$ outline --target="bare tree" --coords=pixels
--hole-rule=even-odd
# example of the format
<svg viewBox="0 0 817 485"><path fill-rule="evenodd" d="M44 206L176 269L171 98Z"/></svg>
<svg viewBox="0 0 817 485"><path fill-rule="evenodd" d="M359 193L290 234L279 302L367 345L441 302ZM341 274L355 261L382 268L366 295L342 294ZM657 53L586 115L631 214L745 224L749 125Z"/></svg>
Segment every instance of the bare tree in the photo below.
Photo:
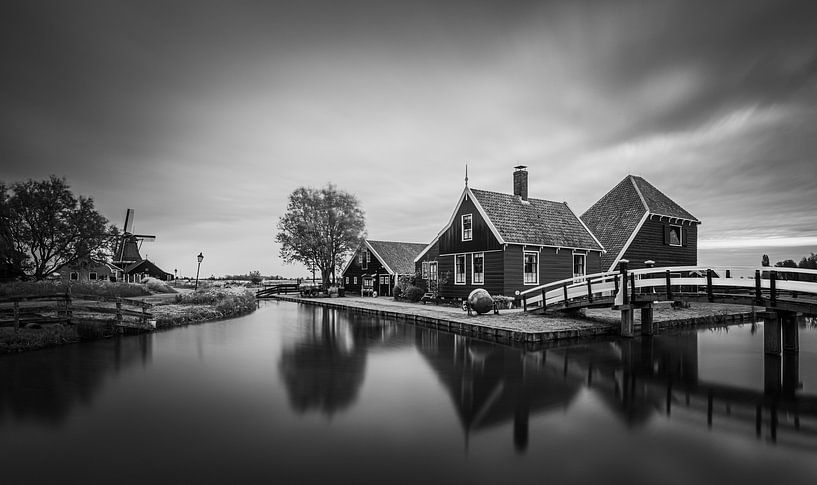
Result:
<svg viewBox="0 0 817 485"><path fill-rule="evenodd" d="M290 195L286 213L279 219L275 241L281 244L280 256L286 262L291 263L296 261L320 270L323 284L327 285L336 281L336 270L342 260L354 250L365 235L365 215L354 195L339 190L331 183L320 189L305 187L296 188Z"/></svg>

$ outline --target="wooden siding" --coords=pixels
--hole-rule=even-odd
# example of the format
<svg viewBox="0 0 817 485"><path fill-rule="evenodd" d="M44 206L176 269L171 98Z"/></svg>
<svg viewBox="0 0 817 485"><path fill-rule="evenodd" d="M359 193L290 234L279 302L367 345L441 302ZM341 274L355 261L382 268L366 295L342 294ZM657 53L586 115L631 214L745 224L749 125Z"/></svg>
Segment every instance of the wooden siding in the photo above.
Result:
<svg viewBox="0 0 817 485"><path fill-rule="evenodd" d="M644 224L621 259L628 259L630 268L641 268L645 267L644 261L653 260L656 267L667 266L692 266L697 265L697 224L684 223L681 229L686 232L685 237L686 246L671 246L664 243L664 235L665 227L671 225L667 222L662 222L648 219Z"/></svg>
<svg viewBox="0 0 817 485"><path fill-rule="evenodd" d="M481 216L470 196L467 200L463 201L455 215L452 225L439 237L439 250L440 254L446 254L495 250L502 249L502 247L499 243L486 222ZM472 240L468 241L462 241L461 217L465 214L472 214Z"/></svg>
<svg viewBox="0 0 817 485"><path fill-rule="evenodd" d="M415 263L415 272L422 274L422 263L424 262L437 261L439 256L439 241L436 241L432 247L424 254L422 258Z"/></svg>
<svg viewBox="0 0 817 485"><path fill-rule="evenodd" d="M388 272L374 254L373 252L370 257L370 262L365 270L359 265L357 257L362 250L369 250L362 246L353 256L353 260L345 272L341 275L343 285L347 293L354 295L360 295L362 288L362 278L364 274L369 275L376 274L378 279L374 284L373 288L380 294L385 295L391 295L392 291L390 287L388 292L382 292L380 287L379 280L380 275L388 274ZM349 277L349 283L345 284L345 277ZM357 277L357 284L354 283L354 277Z"/></svg>
<svg viewBox="0 0 817 485"><path fill-rule="evenodd" d="M447 278L446 284L440 286L440 296L447 298L466 298L474 289L483 288L492 295L504 294L504 253L500 251L484 253L484 268L485 272L483 284L474 285L472 279L472 254L466 254L466 284L462 285L455 284L454 265L454 255L446 255L439 257L439 270L440 278Z"/></svg>

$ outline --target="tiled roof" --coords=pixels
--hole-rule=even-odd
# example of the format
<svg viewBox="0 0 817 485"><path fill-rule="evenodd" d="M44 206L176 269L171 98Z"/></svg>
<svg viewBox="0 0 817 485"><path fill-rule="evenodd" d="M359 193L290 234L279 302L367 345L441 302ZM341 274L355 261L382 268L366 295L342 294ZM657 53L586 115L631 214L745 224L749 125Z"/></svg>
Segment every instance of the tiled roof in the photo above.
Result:
<svg viewBox="0 0 817 485"><path fill-rule="evenodd" d="M367 240L368 243L381 258L386 265L398 274L413 274L415 271L414 258L426 247L426 243L417 243L386 241L379 241Z"/></svg>
<svg viewBox="0 0 817 485"><path fill-rule="evenodd" d="M609 268L623 250L626 243L646 213L675 217L699 222L697 219L641 177L628 175L583 214L581 219L603 244L607 250L601 257L602 268Z"/></svg>
<svg viewBox="0 0 817 485"><path fill-rule="evenodd" d="M599 250L603 249L566 204L552 201L529 198L526 202L514 195L474 189L470 189L503 239L509 243L513 243Z"/></svg>

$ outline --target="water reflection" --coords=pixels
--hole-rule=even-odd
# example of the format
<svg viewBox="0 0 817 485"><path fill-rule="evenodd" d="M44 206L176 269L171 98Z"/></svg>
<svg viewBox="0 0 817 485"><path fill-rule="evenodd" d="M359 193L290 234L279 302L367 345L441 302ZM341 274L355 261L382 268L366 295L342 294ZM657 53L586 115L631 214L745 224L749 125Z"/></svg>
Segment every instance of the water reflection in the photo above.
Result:
<svg viewBox="0 0 817 485"><path fill-rule="evenodd" d="M0 357L0 422L31 420L56 427L62 424L79 405L89 405L111 375L116 375L126 367L136 363L149 364L152 359L152 335L140 335L126 338L117 338L112 342L105 341L68 346Z"/></svg>

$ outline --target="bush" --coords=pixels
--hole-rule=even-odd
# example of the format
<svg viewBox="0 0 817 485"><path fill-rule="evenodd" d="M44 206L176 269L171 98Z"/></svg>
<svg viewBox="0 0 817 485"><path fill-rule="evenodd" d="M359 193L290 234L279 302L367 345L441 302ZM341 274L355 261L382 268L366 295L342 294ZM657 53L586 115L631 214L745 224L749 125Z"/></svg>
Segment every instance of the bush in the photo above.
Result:
<svg viewBox="0 0 817 485"><path fill-rule="evenodd" d="M168 284L158 279L151 277L147 277L141 280L141 282L144 285L151 291L157 293L176 293L177 291L169 286Z"/></svg>
<svg viewBox="0 0 817 485"><path fill-rule="evenodd" d="M94 282L71 282L70 289L73 295L88 295L112 297L134 297L151 295L146 287L138 284L132 284L121 282L98 281ZM0 285L0 296L31 295L47 295L67 292L69 285L65 282L37 281L39 282L16 282L8 284Z"/></svg>
<svg viewBox="0 0 817 485"><path fill-rule="evenodd" d="M420 301L424 293L423 289L416 286L411 285L406 288L402 296L409 301L416 302Z"/></svg>
<svg viewBox="0 0 817 485"><path fill-rule="evenodd" d="M502 295L496 295L492 297L497 304L497 308L504 308L509 309L513 308L513 305L516 298Z"/></svg>
<svg viewBox="0 0 817 485"><path fill-rule="evenodd" d="M398 284L396 284L393 291L393 295L394 299L398 299L402 296L403 291L402 287Z"/></svg>

